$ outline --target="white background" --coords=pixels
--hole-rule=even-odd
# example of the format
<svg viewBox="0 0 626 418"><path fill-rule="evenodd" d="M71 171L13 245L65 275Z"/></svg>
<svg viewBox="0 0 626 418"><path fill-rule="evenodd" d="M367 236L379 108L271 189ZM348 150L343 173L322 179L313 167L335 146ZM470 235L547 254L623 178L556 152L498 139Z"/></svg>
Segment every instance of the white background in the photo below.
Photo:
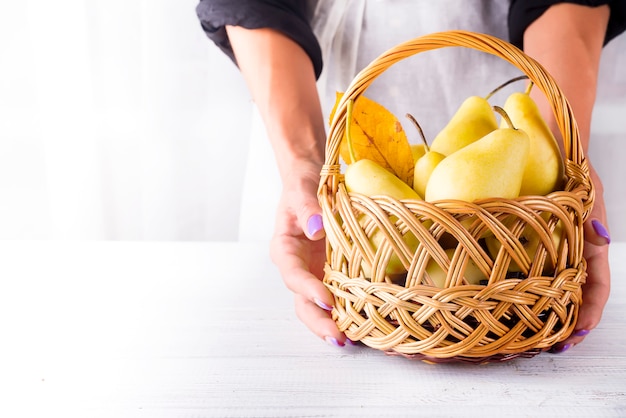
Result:
<svg viewBox="0 0 626 418"><path fill-rule="evenodd" d="M125 0L65 0L50 2L29 1L3 2L0 8L0 238L44 238L144 240L223 240L236 238L239 196L245 167L251 103L237 68L207 40L195 14L196 0L129 1Z"/></svg>
<svg viewBox="0 0 626 418"><path fill-rule="evenodd" d="M205 37L195 14L196 0L62 0L51 2L23 0L0 4L0 239L193 240L236 240L250 132L252 104L240 74L232 63ZM622 158L626 151L626 75L626 45L624 34L606 48L601 74L614 81L600 85L598 106L594 116L591 158L605 182L611 231L614 240L626 240L624 177L626 168Z"/></svg>

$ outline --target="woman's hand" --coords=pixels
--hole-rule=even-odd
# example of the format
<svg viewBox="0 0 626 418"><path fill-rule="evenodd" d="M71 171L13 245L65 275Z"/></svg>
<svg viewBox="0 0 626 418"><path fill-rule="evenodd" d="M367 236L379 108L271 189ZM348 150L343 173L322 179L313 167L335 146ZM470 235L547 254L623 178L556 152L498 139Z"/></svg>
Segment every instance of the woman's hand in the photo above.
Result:
<svg viewBox="0 0 626 418"><path fill-rule="evenodd" d="M570 3L558 3L550 7L527 28L524 34L524 51L543 65L556 81L571 105L579 129L583 152L588 153L591 131L591 118L596 96L599 65L602 49L610 14L608 5L595 7ZM584 255L587 262L587 281L583 289L583 300L573 334L566 340L553 346L553 352L562 352L582 341L587 334L598 324L609 295L610 283L610 273L608 259L608 247L609 239L603 195L602 184L595 171L590 167L592 180L596 189L594 207L584 227L585 240ZM559 133L552 111L545 98L541 93L535 90L534 97L557 138Z"/></svg>
<svg viewBox="0 0 626 418"><path fill-rule="evenodd" d="M328 314L333 304L333 297L322 283L325 254L324 232L317 193L324 153L325 130L312 62L303 49L290 38L270 28L250 29L227 26L227 32L238 63L265 124L272 145L282 181L283 189L277 213L275 230L270 249L271 256L288 288L294 292L297 315L311 331L331 344L339 346L345 345L346 339Z"/></svg>
<svg viewBox="0 0 626 418"><path fill-rule="evenodd" d="M325 257L325 244L321 213L316 194L319 183L320 166L306 161L283 180L283 190L277 213L275 230L271 245L271 258L277 266L286 285L295 295L295 306L298 317L311 331L332 345L345 346L346 338L337 328L329 313L334 303L333 296L322 282Z"/></svg>
<svg viewBox="0 0 626 418"><path fill-rule="evenodd" d="M556 353L562 352L581 342L589 332L595 328L599 323L610 293L610 271L608 259L608 251L610 240L607 224L602 184L595 170L591 167L591 177L596 190L593 210L584 226L585 243L584 248L584 256L587 262L587 271L588 275L586 283L583 287L583 300L575 330L569 338L553 347L552 351Z"/></svg>

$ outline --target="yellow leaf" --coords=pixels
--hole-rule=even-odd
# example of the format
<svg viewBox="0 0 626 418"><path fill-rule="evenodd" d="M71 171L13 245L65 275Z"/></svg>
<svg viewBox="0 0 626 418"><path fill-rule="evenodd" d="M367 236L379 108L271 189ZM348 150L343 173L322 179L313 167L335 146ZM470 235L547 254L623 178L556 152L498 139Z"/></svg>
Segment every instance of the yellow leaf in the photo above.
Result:
<svg viewBox="0 0 626 418"><path fill-rule="evenodd" d="M354 103L353 116L351 123L352 143L356 160L367 159L374 161L394 174L410 186L412 186L413 178L414 162L410 145L401 123L390 111L378 103L361 95ZM340 148L341 158L347 163L352 163L349 153L345 133ZM338 92L335 105L331 113L331 122L338 104L344 94Z"/></svg>

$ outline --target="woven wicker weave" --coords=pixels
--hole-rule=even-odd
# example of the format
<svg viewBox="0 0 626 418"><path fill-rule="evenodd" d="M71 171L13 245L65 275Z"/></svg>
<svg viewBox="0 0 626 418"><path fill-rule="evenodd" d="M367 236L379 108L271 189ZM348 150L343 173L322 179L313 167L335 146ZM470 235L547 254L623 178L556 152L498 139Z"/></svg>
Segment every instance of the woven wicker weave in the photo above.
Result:
<svg viewBox="0 0 626 418"><path fill-rule="evenodd" d="M326 161L322 170L318 197L322 207L327 238L327 259L324 282L336 298L333 316L339 328L352 340L386 352L433 362L461 361L478 362L500 361L535 355L568 337L576 323L586 276L586 263L583 257L583 224L593 203L593 188L571 108L553 79L537 62L509 43L487 35L463 31L451 31L428 35L398 45L377 58L356 76L338 105L326 144ZM566 182L563 190L544 196L526 196L515 199L487 199L472 203L451 200L432 203L412 200L400 201L384 196L369 197L346 191L339 161L339 150L346 126L347 102L358 98L378 76L393 64L417 53L450 46L470 48L500 57L520 69L545 94L553 109L563 138ZM426 263L432 258L448 273L445 288L434 287L425 273ZM534 257L529 257L523 247L521 231L530 228L542 239ZM463 279L470 258L490 280L477 285L467 284ZM408 271L406 277L392 278L384 273L391 254L397 255ZM495 235L502 245L496 257L491 257L480 239L490 234ZM375 248L368 239L375 230L383 232L386 239ZM411 250L403 238L411 233L420 241L417 250ZM524 273L513 276L506 271L514 260ZM446 254L443 242L453 243L454 255L450 260ZM555 240L552 232L559 220L563 226ZM550 274L543 272L549 264Z"/></svg>

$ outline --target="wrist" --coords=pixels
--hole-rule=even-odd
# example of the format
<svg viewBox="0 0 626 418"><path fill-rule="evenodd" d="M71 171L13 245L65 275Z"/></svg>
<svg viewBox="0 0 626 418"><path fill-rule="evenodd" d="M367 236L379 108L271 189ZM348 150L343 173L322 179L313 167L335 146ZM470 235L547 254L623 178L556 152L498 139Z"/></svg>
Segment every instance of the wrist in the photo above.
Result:
<svg viewBox="0 0 626 418"><path fill-rule="evenodd" d="M272 130L270 126L267 131L271 141L280 175L284 182L290 176L299 175L313 171L318 175L324 161L325 133L323 128L303 127L291 130L285 130L284 125L280 125L280 129Z"/></svg>
<svg viewBox="0 0 626 418"><path fill-rule="evenodd" d="M321 170L323 162L309 158L301 158L297 159L292 159L279 165L281 178L283 186L288 188L297 187L302 187L302 185L310 182L319 183Z"/></svg>

